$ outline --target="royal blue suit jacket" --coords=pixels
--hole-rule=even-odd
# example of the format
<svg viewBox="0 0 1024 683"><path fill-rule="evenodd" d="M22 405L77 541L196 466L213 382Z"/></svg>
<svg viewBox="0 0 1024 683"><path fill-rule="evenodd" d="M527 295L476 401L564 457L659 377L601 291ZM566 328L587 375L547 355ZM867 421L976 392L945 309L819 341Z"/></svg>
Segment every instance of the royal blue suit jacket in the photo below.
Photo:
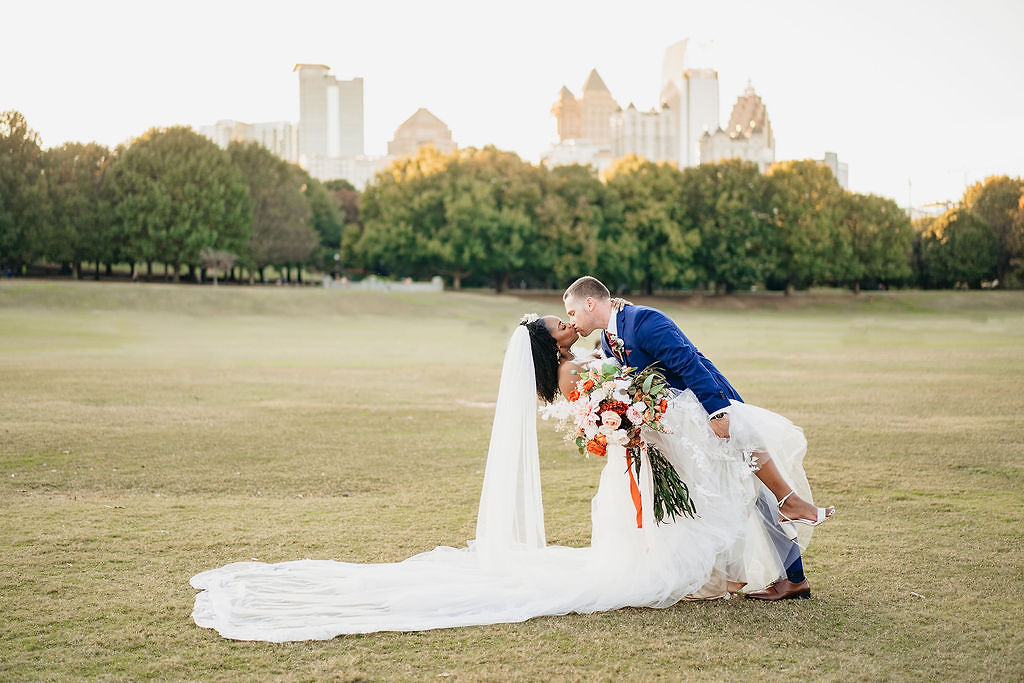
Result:
<svg viewBox="0 0 1024 683"><path fill-rule="evenodd" d="M619 358L625 364L642 370L656 362L671 386L680 390L691 389L710 415L728 406L731 400L743 401L739 394L711 362L703 355L670 318L660 311L646 306L626 306L616 316L617 335L624 343L625 358ZM606 357L615 357L607 342L607 335L601 333L602 349Z"/></svg>

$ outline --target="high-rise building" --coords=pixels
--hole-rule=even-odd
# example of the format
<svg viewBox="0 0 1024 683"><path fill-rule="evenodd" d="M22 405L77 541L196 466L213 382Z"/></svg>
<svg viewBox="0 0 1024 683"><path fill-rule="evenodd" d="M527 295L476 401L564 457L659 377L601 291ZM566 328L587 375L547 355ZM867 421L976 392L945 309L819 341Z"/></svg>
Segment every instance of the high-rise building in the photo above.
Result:
<svg viewBox="0 0 1024 683"><path fill-rule="evenodd" d="M610 147L612 139L611 124L611 116L621 109L596 70L593 69L584 85L582 95L579 101L579 106L581 125L581 137L590 141L601 148Z"/></svg>
<svg viewBox="0 0 1024 683"><path fill-rule="evenodd" d="M397 157L415 154L420 147L431 145L444 154L454 150L458 147L452 139L452 134L448 126L436 116L424 108L420 108L409 118L397 128L393 140L388 143L388 156Z"/></svg>
<svg viewBox="0 0 1024 683"><path fill-rule="evenodd" d="M363 79L340 80L329 74L329 66L316 64L296 64L293 71L298 72L299 80L300 117L298 131L298 155L300 159L320 158L352 158L364 155L364 130Z"/></svg>
<svg viewBox="0 0 1024 683"><path fill-rule="evenodd" d="M842 188L849 190L848 171L848 166L847 162L840 162L837 153L831 152L825 152L824 159L819 162L826 165L832 170L833 174Z"/></svg>
<svg viewBox="0 0 1024 683"><path fill-rule="evenodd" d="M551 113L556 117L558 139L562 142L582 138L582 124L579 103L575 95L564 85L559 94L559 98L552 107Z"/></svg>
<svg viewBox="0 0 1024 683"><path fill-rule="evenodd" d="M703 164L726 159L737 158L758 164L762 172L775 160L775 142L766 108L750 83L733 108L727 128L705 134L700 141L700 157Z"/></svg>
<svg viewBox="0 0 1024 683"><path fill-rule="evenodd" d="M662 109L668 109L675 113L676 152L672 157L682 167L700 164L700 140L705 132L712 133L720 127L718 73L707 65L709 48L706 44L697 45L694 51L688 40L683 40L666 49L663 65L661 97Z"/></svg>
<svg viewBox="0 0 1024 683"><path fill-rule="evenodd" d="M259 143L280 158L293 163L297 161L296 138L296 128L292 123L284 121L249 124L232 120L220 120L216 124L199 127L199 133L210 138L222 148L226 148L231 141L250 141Z"/></svg>
<svg viewBox="0 0 1024 683"><path fill-rule="evenodd" d="M620 108L595 68L589 75L583 87L582 96L577 99L567 87L563 86L551 111L556 117L559 143L584 140L600 149L609 149L612 141L611 118Z"/></svg>
<svg viewBox="0 0 1024 683"><path fill-rule="evenodd" d="M563 86L550 112L556 116L558 140L542 157L542 162L552 166L576 164L591 165L599 169L607 167L612 161L613 132L612 117L621 110L595 68L589 75L584 85L581 97L577 98L568 88Z"/></svg>
<svg viewBox="0 0 1024 683"><path fill-rule="evenodd" d="M612 131L613 135L612 156L617 159L630 154L635 154L648 160L657 162L675 160L674 154L676 146L675 133L675 119L674 112L668 108L657 111L641 112L631 103L626 109L613 115L612 120Z"/></svg>

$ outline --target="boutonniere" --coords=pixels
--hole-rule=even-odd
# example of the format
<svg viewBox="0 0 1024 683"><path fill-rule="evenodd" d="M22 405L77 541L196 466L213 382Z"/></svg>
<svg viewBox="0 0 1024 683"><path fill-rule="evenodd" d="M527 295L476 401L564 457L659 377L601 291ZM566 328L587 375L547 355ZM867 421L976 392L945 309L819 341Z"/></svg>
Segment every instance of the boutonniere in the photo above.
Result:
<svg viewBox="0 0 1024 683"><path fill-rule="evenodd" d="M608 332L609 345L615 355L621 358L623 357L624 345L624 341L616 335Z"/></svg>

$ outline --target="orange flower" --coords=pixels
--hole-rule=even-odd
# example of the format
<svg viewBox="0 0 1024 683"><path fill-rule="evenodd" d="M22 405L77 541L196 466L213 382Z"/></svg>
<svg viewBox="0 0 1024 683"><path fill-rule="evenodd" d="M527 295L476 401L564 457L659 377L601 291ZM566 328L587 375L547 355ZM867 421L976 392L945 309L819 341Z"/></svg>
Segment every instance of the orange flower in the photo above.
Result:
<svg viewBox="0 0 1024 683"><path fill-rule="evenodd" d="M583 384L582 389L584 391L589 391L593 388L595 384L593 380L589 379Z"/></svg>
<svg viewBox="0 0 1024 683"><path fill-rule="evenodd" d="M668 404L666 399L662 398L659 404L659 411L663 413L666 412Z"/></svg>
<svg viewBox="0 0 1024 683"><path fill-rule="evenodd" d="M594 440L602 446L602 450L607 444L607 439L606 435L602 433L595 434Z"/></svg>
<svg viewBox="0 0 1024 683"><path fill-rule="evenodd" d="M575 402L580 398L580 394L578 390L574 390L569 393L567 399L571 402Z"/></svg>
<svg viewBox="0 0 1024 683"><path fill-rule="evenodd" d="M602 457L606 455L606 446L598 443L595 441L589 441L586 447L587 451L597 456Z"/></svg>

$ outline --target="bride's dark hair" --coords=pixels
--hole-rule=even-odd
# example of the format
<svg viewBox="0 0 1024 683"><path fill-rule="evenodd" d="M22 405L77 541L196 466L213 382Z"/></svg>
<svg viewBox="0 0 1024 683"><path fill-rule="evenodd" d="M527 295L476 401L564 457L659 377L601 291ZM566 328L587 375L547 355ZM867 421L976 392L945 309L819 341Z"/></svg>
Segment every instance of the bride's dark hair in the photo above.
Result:
<svg viewBox="0 0 1024 683"><path fill-rule="evenodd" d="M524 321L519 324L526 326L529 333L535 373L536 388L538 397L547 403L553 402L558 391L558 381L559 351L557 343L546 326L542 318L528 322Z"/></svg>

